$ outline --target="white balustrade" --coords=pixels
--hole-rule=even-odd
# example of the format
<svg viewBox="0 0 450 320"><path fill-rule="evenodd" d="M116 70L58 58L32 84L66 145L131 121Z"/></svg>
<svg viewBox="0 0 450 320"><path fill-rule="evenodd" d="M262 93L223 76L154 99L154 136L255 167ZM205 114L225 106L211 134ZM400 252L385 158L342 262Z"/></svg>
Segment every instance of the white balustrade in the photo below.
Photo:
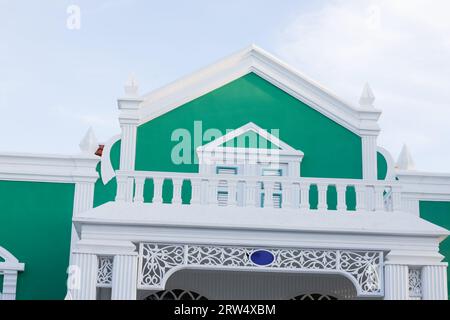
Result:
<svg viewBox="0 0 450 320"><path fill-rule="evenodd" d="M303 210L312 210L312 203L317 201L317 211L332 211L331 203L336 203L336 211L342 212L355 211L401 211L402 201L400 185L396 182L343 179L308 178L294 178L274 176L265 176L207 175L192 173L151 172L139 171L118 171L117 176L118 186L116 200L139 203L148 202L155 204L163 204L163 198L167 203L163 205L187 205L240 206L268 208L285 208ZM153 181L153 196L144 200L146 181ZM189 190L191 194L190 200L188 199ZM171 190L172 198L168 199ZM173 188L170 190L170 180Z"/></svg>

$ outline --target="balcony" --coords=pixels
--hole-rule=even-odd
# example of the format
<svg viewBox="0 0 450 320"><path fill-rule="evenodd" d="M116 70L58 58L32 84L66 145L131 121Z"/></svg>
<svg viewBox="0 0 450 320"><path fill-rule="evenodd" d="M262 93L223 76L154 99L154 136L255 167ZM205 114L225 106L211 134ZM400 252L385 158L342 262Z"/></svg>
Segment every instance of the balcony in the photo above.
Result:
<svg viewBox="0 0 450 320"><path fill-rule="evenodd" d="M388 212L401 210L401 188L397 181L372 181L348 179L294 178L275 176L242 176L222 174L212 175L206 175L195 173L154 172L140 171L117 171L117 178L118 187L116 201L121 202L164 204L168 206L192 206L196 205L224 207L249 207L274 210L291 209L306 211L311 210L346 212L368 212L381 211ZM148 190L152 191L150 196Z"/></svg>

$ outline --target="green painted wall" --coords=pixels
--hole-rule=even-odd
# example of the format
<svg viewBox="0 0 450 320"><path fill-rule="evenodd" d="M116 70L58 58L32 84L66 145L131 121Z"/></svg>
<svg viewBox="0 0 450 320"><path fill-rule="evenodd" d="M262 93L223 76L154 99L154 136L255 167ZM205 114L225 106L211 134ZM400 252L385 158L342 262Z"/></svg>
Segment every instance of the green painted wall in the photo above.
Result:
<svg viewBox="0 0 450 320"><path fill-rule="evenodd" d="M378 152L377 155L377 167L378 173L377 171L378 179L379 180L385 180L387 173L388 169L388 165L387 162L382 154Z"/></svg>
<svg viewBox="0 0 450 320"><path fill-rule="evenodd" d="M74 184L64 184L21 182L0 181L0 244L16 256L21 262L25 263L25 271L19 274L17 293L17 299L64 299L66 292L66 272L69 260L71 233L71 221L73 206Z"/></svg>
<svg viewBox="0 0 450 320"><path fill-rule="evenodd" d="M420 201L420 216L425 219L433 223L450 230L450 202L440 202L424 201ZM450 237L440 243L440 253L444 255L446 259L443 261L450 262ZM449 296L450 294L450 270L447 271L448 280Z"/></svg>
<svg viewBox="0 0 450 320"><path fill-rule="evenodd" d="M171 141L172 132L179 128L187 129L194 136L194 121L203 121L203 132L210 128L216 128L225 134L227 129L233 130L246 124L251 121L265 130L279 129L279 138L295 148L303 151L305 155L302 165L302 176L314 177L362 178L361 138L358 136L256 75L251 73L178 108L139 127L137 137L136 170L197 172L198 166L194 164L187 164L177 165L172 162L171 157L172 148L178 143ZM196 155L193 147L192 158Z"/></svg>
<svg viewBox="0 0 450 320"><path fill-rule="evenodd" d="M220 130L224 134L229 130L233 130L252 121L265 130L279 129L279 138L296 149L303 151L305 155L302 165L302 176L309 177L348 178L361 179L362 175L361 138L255 74L251 73L140 126L137 133L136 170L180 172L198 172L198 165L194 163L177 165L171 160L172 150L180 141L172 141L172 133L177 129L185 129L190 132L192 139L191 159L196 158L195 147L209 141L198 142L194 145L195 135L194 122L202 120L202 133L212 128ZM95 206L114 200L116 183L114 179L105 187L100 180L96 185ZM111 159L116 170L119 165L120 148L118 143L113 146ZM152 182L145 185L145 201L152 198ZM348 195L350 208L354 206L354 192L349 190ZM165 187L164 198L169 198L170 182ZM329 190L331 206L333 206L335 190ZM185 186L185 199L190 199L186 194L190 186Z"/></svg>

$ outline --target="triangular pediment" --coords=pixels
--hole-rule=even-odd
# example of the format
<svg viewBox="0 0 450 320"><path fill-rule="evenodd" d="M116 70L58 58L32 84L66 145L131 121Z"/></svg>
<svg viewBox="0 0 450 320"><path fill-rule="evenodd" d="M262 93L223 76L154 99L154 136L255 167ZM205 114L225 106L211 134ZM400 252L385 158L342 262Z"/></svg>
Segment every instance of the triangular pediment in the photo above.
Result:
<svg viewBox="0 0 450 320"><path fill-rule="evenodd" d="M321 85L295 70L285 63L258 47L253 45L222 60L162 88L140 97L140 124L147 122L232 82L251 73L255 74L267 81L349 130L357 134L378 133L379 129L377 121L382 112L372 107L355 106L346 102Z"/></svg>
<svg viewBox="0 0 450 320"><path fill-rule="evenodd" d="M302 157L303 156L303 152L296 150L286 143L281 140L275 135L263 129L252 122L247 124L220 137L209 143L198 148L196 152L215 152L233 149L234 152L240 152L244 153L250 150L263 149L277 150L277 153Z"/></svg>

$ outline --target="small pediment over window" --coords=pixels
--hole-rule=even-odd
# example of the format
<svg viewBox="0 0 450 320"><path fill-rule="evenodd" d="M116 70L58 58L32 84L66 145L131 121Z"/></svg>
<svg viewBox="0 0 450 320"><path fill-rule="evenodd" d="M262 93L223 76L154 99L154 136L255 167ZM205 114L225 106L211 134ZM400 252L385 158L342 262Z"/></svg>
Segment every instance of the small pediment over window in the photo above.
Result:
<svg viewBox="0 0 450 320"><path fill-rule="evenodd" d="M299 167L304 155L302 151L296 150L278 138L278 130L273 130L269 132L251 122L203 146L197 148L197 152L199 160L201 172L211 172L204 166L231 165L256 165L262 163L273 166L278 166L282 164L291 165Z"/></svg>

